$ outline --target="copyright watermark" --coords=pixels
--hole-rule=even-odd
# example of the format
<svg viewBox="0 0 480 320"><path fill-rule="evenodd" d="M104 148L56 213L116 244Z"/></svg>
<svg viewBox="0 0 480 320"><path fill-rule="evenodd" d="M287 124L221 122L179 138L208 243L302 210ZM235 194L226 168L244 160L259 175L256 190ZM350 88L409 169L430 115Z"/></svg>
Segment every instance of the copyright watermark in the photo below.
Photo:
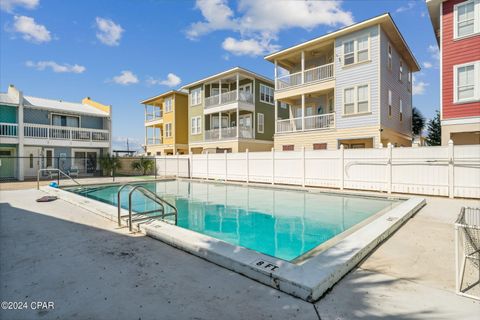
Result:
<svg viewBox="0 0 480 320"><path fill-rule="evenodd" d="M55 309L55 305L53 301L30 301L32 302L24 301L2 301L1 304L1 309L4 310L53 310Z"/></svg>

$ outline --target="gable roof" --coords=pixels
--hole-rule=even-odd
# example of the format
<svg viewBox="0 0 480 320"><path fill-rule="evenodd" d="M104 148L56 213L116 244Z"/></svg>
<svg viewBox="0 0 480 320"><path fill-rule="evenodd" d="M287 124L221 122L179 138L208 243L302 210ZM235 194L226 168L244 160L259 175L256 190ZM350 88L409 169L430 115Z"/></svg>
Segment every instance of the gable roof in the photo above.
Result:
<svg viewBox="0 0 480 320"><path fill-rule="evenodd" d="M85 114L90 115L106 117L109 116L109 113L98 109L94 107L87 104L68 102L60 100L55 100L36 97L28 96L24 96L24 106L29 107L41 109L46 109L59 112L68 112Z"/></svg>
<svg viewBox="0 0 480 320"><path fill-rule="evenodd" d="M184 91L172 90L170 90L168 91L155 96L148 98L139 102L142 104L147 104L155 101L156 100L166 97L170 95L175 94L188 95L188 93Z"/></svg>

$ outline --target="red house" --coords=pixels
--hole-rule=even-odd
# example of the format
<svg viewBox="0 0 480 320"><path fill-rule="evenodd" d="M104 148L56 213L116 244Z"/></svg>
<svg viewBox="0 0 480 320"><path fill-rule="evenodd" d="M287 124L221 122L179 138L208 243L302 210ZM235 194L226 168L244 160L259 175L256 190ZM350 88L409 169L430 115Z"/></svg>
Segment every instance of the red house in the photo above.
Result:
<svg viewBox="0 0 480 320"><path fill-rule="evenodd" d="M450 139L456 144L480 144L480 0L426 0L427 6L440 50L440 71L441 77L440 86L440 102L442 133L442 145L447 144Z"/></svg>

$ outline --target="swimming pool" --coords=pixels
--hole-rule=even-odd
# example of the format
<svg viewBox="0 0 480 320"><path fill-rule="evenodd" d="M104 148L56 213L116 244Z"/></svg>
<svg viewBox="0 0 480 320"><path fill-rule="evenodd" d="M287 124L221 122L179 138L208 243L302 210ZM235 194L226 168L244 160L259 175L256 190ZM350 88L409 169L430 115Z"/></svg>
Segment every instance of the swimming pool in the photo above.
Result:
<svg viewBox="0 0 480 320"><path fill-rule="evenodd" d="M390 210L403 201L384 198L337 194L317 193L285 189L217 183L211 183L180 180L168 181L141 183L141 185L154 192L178 208L178 226L187 229L277 258L288 261L294 261L328 241L353 229L378 213ZM66 188L65 190L112 205L117 206L117 192L121 185L105 185L103 186L87 186L80 188ZM139 193L133 193L133 211L141 212L154 209L156 204ZM121 207L128 209L128 194L130 190L127 186L121 193Z"/></svg>

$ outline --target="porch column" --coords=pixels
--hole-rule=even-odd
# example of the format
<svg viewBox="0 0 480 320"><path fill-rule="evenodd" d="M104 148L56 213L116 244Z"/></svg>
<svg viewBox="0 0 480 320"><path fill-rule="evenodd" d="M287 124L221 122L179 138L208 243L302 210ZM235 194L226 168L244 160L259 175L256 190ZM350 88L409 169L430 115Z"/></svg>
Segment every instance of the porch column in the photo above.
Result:
<svg viewBox="0 0 480 320"><path fill-rule="evenodd" d="M277 129L278 113L278 103L276 99L274 99L274 126L275 130L274 133L277 133Z"/></svg>
<svg viewBox="0 0 480 320"><path fill-rule="evenodd" d="M239 73L237 73L236 76L236 101L240 100L239 99ZM237 121L238 123L238 118ZM238 138L238 133L237 136Z"/></svg>
<svg viewBox="0 0 480 320"><path fill-rule="evenodd" d="M221 126L221 112L218 113L218 118L219 126L218 124L219 135L219 139L223 138L222 137Z"/></svg>
<svg viewBox="0 0 480 320"><path fill-rule="evenodd" d="M301 51L301 84L304 84L304 80L305 64L305 52L303 51Z"/></svg>
<svg viewBox="0 0 480 320"><path fill-rule="evenodd" d="M253 137L255 140L256 136L256 125L255 127L256 121L256 113L254 112L252 112L252 119L253 117L252 121L253 129L252 127L253 131Z"/></svg>
<svg viewBox="0 0 480 320"><path fill-rule="evenodd" d="M301 99L302 115L302 131L305 130L305 94L302 94Z"/></svg>
<svg viewBox="0 0 480 320"><path fill-rule="evenodd" d="M236 136L238 140L239 136L239 124L240 126L239 121L239 108L237 104L236 113ZM237 94L238 96L238 91Z"/></svg>
<svg viewBox="0 0 480 320"><path fill-rule="evenodd" d="M218 88L219 92L219 103L220 105L222 101L221 100L222 96L221 95L222 89L221 91L222 87L222 82L220 78L219 81L219 90Z"/></svg>
<svg viewBox="0 0 480 320"><path fill-rule="evenodd" d="M152 138L153 140L153 144L156 144L156 138L155 140L156 136L156 128L154 125L152 128L153 129Z"/></svg>
<svg viewBox="0 0 480 320"><path fill-rule="evenodd" d="M18 161L18 180L23 182L24 178L24 155L25 157L24 150L24 103L23 92L19 90L19 96L18 119L18 132L17 132L19 140L18 147L18 152L17 156L19 156Z"/></svg>
<svg viewBox="0 0 480 320"><path fill-rule="evenodd" d="M275 58L274 63L274 88L277 89L277 83L278 67L277 61Z"/></svg>
<svg viewBox="0 0 480 320"><path fill-rule="evenodd" d="M147 120L147 106L145 103L144 108L145 123Z"/></svg>
<svg viewBox="0 0 480 320"><path fill-rule="evenodd" d="M149 127L145 126L145 137L144 142L145 146L147 146L148 140L148 128Z"/></svg>

